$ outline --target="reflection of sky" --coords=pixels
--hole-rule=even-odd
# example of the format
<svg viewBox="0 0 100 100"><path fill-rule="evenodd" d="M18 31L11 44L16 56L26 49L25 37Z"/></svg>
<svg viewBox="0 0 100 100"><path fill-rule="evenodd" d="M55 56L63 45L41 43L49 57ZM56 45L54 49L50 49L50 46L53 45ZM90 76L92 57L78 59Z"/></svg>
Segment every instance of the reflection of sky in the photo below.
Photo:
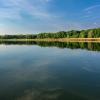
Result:
<svg viewBox="0 0 100 100"><path fill-rule="evenodd" d="M97 91L97 96L99 92L100 80L99 82L100 76L100 64L99 60L100 58L100 54L96 52L94 52L83 50L60 49L58 48L43 48L36 46L0 46L0 81L1 79L0 85L0 89L1 87L0 94L2 90L7 90L11 91L11 89L9 87L13 88L14 93L16 90L16 86L19 91L26 91L28 88L29 90L32 88L50 88L48 89L60 88L69 91L74 91L75 94L78 94L86 96L88 95L91 96L91 94L95 94L94 92ZM87 93L85 89L87 89L87 88L90 93L90 94ZM91 87L94 90L92 91L91 92ZM83 89L82 87L86 87L86 88Z"/></svg>

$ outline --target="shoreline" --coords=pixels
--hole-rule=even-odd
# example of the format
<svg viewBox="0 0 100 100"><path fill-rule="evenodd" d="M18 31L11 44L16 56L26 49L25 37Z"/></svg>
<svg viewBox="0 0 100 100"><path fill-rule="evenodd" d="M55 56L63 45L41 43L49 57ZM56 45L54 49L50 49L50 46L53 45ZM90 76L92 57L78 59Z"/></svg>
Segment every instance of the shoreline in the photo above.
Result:
<svg viewBox="0 0 100 100"><path fill-rule="evenodd" d="M0 39L0 42L4 42L2 41L7 42L12 42L21 41L19 42L23 41L22 42L24 41L29 42L33 41L38 42L100 42L100 38L56 38L58 39L52 38L46 38L42 39Z"/></svg>

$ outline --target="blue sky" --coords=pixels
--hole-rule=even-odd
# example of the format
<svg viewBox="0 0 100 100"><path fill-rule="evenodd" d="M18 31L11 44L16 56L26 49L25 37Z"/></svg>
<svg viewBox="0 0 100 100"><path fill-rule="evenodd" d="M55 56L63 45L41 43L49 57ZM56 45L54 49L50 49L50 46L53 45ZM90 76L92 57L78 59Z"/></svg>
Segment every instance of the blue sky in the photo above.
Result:
<svg viewBox="0 0 100 100"><path fill-rule="evenodd" d="M0 0L0 34L22 34L31 33L48 32L65 31L71 30L74 29L84 29L91 28L100 27L100 0Z"/></svg>

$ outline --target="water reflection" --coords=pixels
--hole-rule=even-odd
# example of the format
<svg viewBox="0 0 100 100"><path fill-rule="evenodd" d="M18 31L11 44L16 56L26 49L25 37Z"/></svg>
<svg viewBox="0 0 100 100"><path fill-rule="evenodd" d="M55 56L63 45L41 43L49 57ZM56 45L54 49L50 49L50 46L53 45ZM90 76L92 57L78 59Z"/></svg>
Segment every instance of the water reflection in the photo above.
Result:
<svg viewBox="0 0 100 100"><path fill-rule="evenodd" d="M91 43L91 45L87 43L58 43L59 42L54 43L37 42L28 43L29 45L24 44L26 43L15 43L15 44L10 42L10 43L7 42L7 44L13 44L14 45L0 45L0 100L99 100L100 98L100 53L96 52L88 51L89 50L95 50L100 51L96 48L99 48L99 43ZM75 48L80 48L80 44L81 44L81 48L84 49L88 49L88 50L74 49ZM62 48L66 48L64 49L55 48L55 46ZM83 48L83 44L85 47ZM68 49L68 48L72 48L72 49ZM21 45L18 44L23 44ZM39 46L36 45L38 44ZM48 47L50 46L51 48Z"/></svg>
<svg viewBox="0 0 100 100"><path fill-rule="evenodd" d="M30 91L26 91L23 96L17 99L18 100L63 100L61 99L66 100L68 99L73 100L86 100L86 98L89 99L87 98L89 97L85 97L81 95L76 93L70 92L69 91L67 92L62 89L45 89L47 90L43 89L38 89L34 90L34 89ZM90 99L92 100L92 98Z"/></svg>
<svg viewBox="0 0 100 100"><path fill-rule="evenodd" d="M65 48L78 49L85 49L93 51L100 51L100 43L92 42L42 42L28 41L2 41L4 42L0 41L0 44L10 45L14 44L15 45L38 45L42 47L53 47L53 46L61 48Z"/></svg>

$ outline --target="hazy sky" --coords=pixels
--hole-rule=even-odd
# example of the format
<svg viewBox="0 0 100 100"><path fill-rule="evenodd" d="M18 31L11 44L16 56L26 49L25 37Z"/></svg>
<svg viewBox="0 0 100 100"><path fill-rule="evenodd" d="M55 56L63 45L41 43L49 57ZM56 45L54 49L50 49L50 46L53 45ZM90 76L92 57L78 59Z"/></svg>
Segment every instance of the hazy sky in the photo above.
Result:
<svg viewBox="0 0 100 100"><path fill-rule="evenodd" d="M0 0L0 34L10 34L21 33L19 34L28 33L32 33L45 32L60 31L64 30L65 31L73 29L82 29L91 28L100 27L100 0Z"/></svg>

